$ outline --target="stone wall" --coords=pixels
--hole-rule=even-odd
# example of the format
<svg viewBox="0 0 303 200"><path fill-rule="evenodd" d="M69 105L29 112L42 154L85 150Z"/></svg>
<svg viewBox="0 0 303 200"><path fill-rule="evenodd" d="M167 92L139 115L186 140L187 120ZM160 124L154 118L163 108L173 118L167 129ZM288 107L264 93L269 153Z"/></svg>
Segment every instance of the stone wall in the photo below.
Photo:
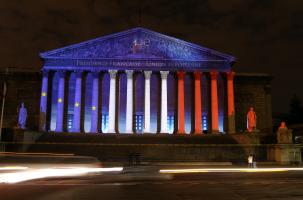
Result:
<svg viewBox="0 0 303 200"><path fill-rule="evenodd" d="M271 100L270 86L271 76L263 74L252 74L236 73L234 85L235 91L236 128L238 133L246 129L246 114L250 106L254 106L257 116L257 128L264 133L272 133L272 127ZM12 72L7 74L3 72L0 72L1 90L1 95L3 92L3 81L7 80L7 92L4 115L3 128L11 128L17 125L17 110L23 100L28 111L28 118L27 125L30 130L38 130L40 97L41 89L41 72Z"/></svg>

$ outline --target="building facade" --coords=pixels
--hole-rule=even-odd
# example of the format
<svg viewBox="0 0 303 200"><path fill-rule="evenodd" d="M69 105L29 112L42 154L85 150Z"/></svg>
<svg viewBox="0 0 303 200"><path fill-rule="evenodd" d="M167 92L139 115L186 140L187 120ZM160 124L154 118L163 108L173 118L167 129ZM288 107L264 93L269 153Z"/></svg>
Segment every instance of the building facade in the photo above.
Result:
<svg viewBox="0 0 303 200"><path fill-rule="evenodd" d="M224 132L235 133L235 121L234 88L233 84L234 74L231 67L235 61L234 57L190 43L158 33L142 28L136 28L47 52L41 54L44 63L43 72L40 111L40 130L48 130L59 132L126 133L176 133L180 134L189 133L200 134L204 132L215 133Z"/></svg>

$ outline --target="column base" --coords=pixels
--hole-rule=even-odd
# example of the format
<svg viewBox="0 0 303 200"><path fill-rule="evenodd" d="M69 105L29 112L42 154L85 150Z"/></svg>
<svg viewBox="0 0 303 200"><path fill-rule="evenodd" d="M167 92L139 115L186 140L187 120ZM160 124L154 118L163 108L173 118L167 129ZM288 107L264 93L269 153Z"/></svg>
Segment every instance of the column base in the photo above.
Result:
<svg viewBox="0 0 303 200"><path fill-rule="evenodd" d="M73 129L72 132L77 133L81 132L80 131L80 129Z"/></svg>
<svg viewBox="0 0 303 200"><path fill-rule="evenodd" d="M161 131L158 133L163 134L168 134L168 131Z"/></svg>
<svg viewBox="0 0 303 200"><path fill-rule="evenodd" d="M96 131L91 131L88 133L91 133L96 134L100 132Z"/></svg>
<svg viewBox="0 0 303 200"><path fill-rule="evenodd" d="M185 134L185 130L179 130L178 129L177 134L184 135Z"/></svg>
<svg viewBox="0 0 303 200"><path fill-rule="evenodd" d="M63 132L63 129L55 129L54 132L59 132L57 133L62 132Z"/></svg>
<svg viewBox="0 0 303 200"><path fill-rule="evenodd" d="M227 131L227 134L236 134L236 131L232 130L233 131Z"/></svg>
<svg viewBox="0 0 303 200"><path fill-rule="evenodd" d="M114 130L108 130L107 134L108 133L116 133L116 131Z"/></svg>
<svg viewBox="0 0 303 200"><path fill-rule="evenodd" d="M212 129L211 134L220 134L219 130L213 130Z"/></svg>
<svg viewBox="0 0 303 200"><path fill-rule="evenodd" d="M125 133L128 134L132 134L135 133L131 130L126 130Z"/></svg>
<svg viewBox="0 0 303 200"><path fill-rule="evenodd" d="M192 133L195 135L200 135L205 134L200 130L196 130Z"/></svg>

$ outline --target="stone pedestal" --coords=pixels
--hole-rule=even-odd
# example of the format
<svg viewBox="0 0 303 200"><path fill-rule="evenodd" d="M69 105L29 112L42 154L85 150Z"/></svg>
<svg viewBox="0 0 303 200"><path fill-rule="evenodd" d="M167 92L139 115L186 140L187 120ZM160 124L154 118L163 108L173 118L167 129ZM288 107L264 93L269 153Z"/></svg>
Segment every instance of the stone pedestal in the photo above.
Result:
<svg viewBox="0 0 303 200"><path fill-rule="evenodd" d="M269 147L268 146L267 156L269 161L273 161L278 162L282 164L297 164L295 165L302 163L301 148L301 146L300 145L288 144L280 144L276 145L273 145Z"/></svg>
<svg viewBox="0 0 303 200"><path fill-rule="evenodd" d="M13 142L24 142L24 134L25 130L17 128L14 128L13 131Z"/></svg>

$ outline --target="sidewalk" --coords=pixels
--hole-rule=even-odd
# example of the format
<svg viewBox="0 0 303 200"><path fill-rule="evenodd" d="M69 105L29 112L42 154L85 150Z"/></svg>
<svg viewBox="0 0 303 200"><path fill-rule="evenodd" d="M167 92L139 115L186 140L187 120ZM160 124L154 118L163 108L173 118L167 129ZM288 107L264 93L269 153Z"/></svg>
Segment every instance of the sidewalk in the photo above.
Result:
<svg viewBox="0 0 303 200"><path fill-rule="evenodd" d="M142 162L138 165L134 164L129 165L131 164L124 162L102 162L102 165L105 167L123 166L128 167L130 166L135 167L149 167L147 166L162 168L223 168L221 169L228 168L247 168L247 163L243 162L239 163L225 162ZM256 166L258 167L256 168L273 168L278 167L302 167L302 163L299 165L289 165L281 164L277 162L257 162Z"/></svg>
<svg viewBox="0 0 303 200"><path fill-rule="evenodd" d="M195 161L187 162L180 161L176 162L162 161L142 161L138 160L122 161L98 161L95 157L85 156L77 156L70 154L41 154L21 153L8 152L4 153L0 153L0 166L11 165L20 165L28 167L54 167L58 166L65 167L71 166L104 167L145 167L168 168L247 168L247 161L239 162L207 162ZM299 163L287 164L287 165L276 162L271 162L257 162L257 168L287 167L302 167L302 163L298 164Z"/></svg>

